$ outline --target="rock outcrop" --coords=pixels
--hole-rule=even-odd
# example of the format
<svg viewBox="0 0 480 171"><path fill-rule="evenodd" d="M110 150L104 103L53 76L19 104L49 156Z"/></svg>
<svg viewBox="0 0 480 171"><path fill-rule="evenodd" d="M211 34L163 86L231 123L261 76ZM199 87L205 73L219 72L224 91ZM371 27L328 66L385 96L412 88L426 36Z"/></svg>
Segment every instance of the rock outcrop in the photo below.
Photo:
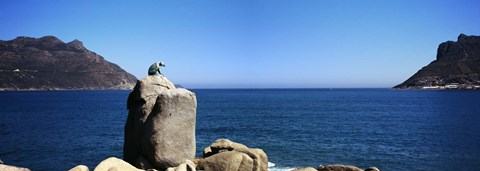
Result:
<svg viewBox="0 0 480 171"><path fill-rule="evenodd" d="M249 148L245 145L233 142L227 139L219 139L204 149L203 158L199 162L197 167L199 170L212 171L220 171L224 170L237 171L268 171L268 158L266 154L263 150L254 148Z"/></svg>
<svg viewBox="0 0 480 171"><path fill-rule="evenodd" d="M449 41L441 43L438 48L436 59L428 65L424 67L404 82L394 87L397 89L454 89L480 89L480 36L467 36L463 34L460 34L457 41Z"/></svg>
<svg viewBox="0 0 480 171"><path fill-rule="evenodd" d="M195 94L185 89L176 89L175 86L162 75L149 76L139 81L129 96L127 104L129 112L125 127L124 160L137 167L144 169L149 169L153 168L163 170L172 167L176 167L188 160L193 160L195 156L196 143L195 138L196 110L197 103Z"/></svg>
<svg viewBox="0 0 480 171"><path fill-rule="evenodd" d="M78 40L66 43L53 36L46 36L41 38L19 37L13 40L7 41L0 41L0 90L46 90L69 89L132 89L137 79L133 75L128 73L117 65L107 61L101 56L85 48L82 42Z"/></svg>

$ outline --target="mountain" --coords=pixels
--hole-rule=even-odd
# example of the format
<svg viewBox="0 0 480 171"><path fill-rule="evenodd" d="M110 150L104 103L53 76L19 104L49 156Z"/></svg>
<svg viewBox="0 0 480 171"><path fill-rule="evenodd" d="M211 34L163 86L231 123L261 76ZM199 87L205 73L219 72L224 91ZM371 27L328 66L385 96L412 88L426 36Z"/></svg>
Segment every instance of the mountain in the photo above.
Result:
<svg viewBox="0 0 480 171"><path fill-rule="evenodd" d="M424 67L404 82L394 87L397 89L447 89L452 88L457 89L480 89L480 36L467 36L463 34L459 34L457 42L451 41L443 42L438 47L436 59L428 65Z"/></svg>
<svg viewBox="0 0 480 171"><path fill-rule="evenodd" d="M53 36L46 36L39 38L21 37L8 41L0 41L0 90L61 90L65 89L88 90L117 89L132 89L136 82L136 77L122 69L117 65L107 61L101 56L85 48L82 42L78 40L66 43Z"/></svg>

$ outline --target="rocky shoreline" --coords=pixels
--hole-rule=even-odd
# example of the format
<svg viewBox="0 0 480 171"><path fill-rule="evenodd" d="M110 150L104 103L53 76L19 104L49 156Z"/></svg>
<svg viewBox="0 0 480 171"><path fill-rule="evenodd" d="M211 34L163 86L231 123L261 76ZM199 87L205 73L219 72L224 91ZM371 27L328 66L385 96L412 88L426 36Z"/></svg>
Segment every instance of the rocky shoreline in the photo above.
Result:
<svg viewBox="0 0 480 171"><path fill-rule="evenodd" d="M163 170L154 169L156 168L142 169L138 168L123 160L115 157L110 157L100 162L92 171L267 171L271 169L268 166L268 156L263 150L256 148L250 148L242 144L231 141L227 139L218 139L209 146L204 149L204 153L202 157L197 157L192 160L187 160L175 167L170 167ZM331 165L321 165L315 168L313 167L301 167L289 169L292 171L380 171L377 167L370 167L366 169L362 169L356 166L336 164ZM0 171L30 171L30 169L26 168L3 164L0 160ZM68 170L69 171L91 171L86 165L78 165Z"/></svg>

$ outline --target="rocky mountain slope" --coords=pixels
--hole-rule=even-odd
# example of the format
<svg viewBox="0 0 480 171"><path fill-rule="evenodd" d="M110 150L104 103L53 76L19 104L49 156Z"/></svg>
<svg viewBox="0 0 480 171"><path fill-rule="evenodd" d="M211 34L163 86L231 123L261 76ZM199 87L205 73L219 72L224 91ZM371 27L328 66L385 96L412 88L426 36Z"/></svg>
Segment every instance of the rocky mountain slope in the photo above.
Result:
<svg viewBox="0 0 480 171"><path fill-rule="evenodd" d="M419 71L404 82L394 87L398 89L480 89L480 36L467 36L463 34L459 34L457 42L449 41L441 43L438 48L436 59L428 65L419 70Z"/></svg>
<svg viewBox="0 0 480 171"><path fill-rule="evenodd" d="M82 42L77 40L67 43L63 42L57 38L52 36L46 36L39 38L21 37L8 41L0 41L0 90L50 90L73 89L89 90L92 89L132 89L136 82L136 77L128 73L117 65L107 61L101 56L85 48Z"/></svg>

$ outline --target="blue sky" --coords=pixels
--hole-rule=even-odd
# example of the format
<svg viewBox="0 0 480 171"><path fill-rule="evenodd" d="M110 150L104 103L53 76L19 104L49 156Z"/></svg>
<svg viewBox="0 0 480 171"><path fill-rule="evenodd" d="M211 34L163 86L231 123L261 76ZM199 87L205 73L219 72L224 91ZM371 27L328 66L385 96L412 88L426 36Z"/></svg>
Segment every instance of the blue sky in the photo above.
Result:
<svg viewBox="0 0 480 171"><path fill-rule="evenodd" d="M240 0L212 1L208 0L176 1L157 0L153 1L52 1L34 0L29 1L3 0L0 3L0 40L11 40L18 36L41 37L47 35L53 35L68 43L75 39L81 40L87 48L101 55L106 59L117 64L140 79L146 75L148 66L157 61L165 61L166 67L161 71L173 82L191 88L314 88L391 87L404 81L418 70L435 59L436 49L440 43L449 40L456 40L459 34L480 35L480 1L422 0L373 1L369 0Z"/></svg>

